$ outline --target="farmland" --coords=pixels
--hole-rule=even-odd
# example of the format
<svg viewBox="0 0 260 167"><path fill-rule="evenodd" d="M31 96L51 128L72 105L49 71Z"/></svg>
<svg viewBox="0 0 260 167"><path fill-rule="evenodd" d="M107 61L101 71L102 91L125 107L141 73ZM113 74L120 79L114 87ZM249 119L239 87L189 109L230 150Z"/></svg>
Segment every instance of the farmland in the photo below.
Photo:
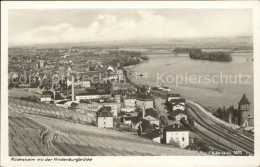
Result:
<svg viewBox="0 0 260 167"><path fill-rule="evenodd" d="M199 153L170 146L159 144L132 134L124 132L120 132L109 129L98 128L86 123L88 119L83 119L83 116L66 109L61 108L41 103L26 101L15 98L9 97L9 155L12 156L86 156L121 156L132 155L136 156L169 155L201 155ZM56 133L58 134L57 140L53 141L48 149L46 140L41 141L41 133L47 130L51 133L49 134Z"/></svg>

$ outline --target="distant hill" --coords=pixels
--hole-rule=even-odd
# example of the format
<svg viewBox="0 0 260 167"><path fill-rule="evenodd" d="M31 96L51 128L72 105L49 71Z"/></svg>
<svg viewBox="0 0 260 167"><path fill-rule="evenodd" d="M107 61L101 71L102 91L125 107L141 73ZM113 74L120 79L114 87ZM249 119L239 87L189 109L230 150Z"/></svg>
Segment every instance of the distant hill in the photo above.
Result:
<svg viewBox="0 0 260 167"><path fill-rule="evenodd" d="M121 47L128 46L142 48L159 47L163 46L164 47L184 47L182 46L189 47L199 46L206 47L225 47L223 48L230 47L248 47L252 48L253 46L253 37L251 36L241 36L237 37L230 37L208 38L194 38L172 39L144 39L136 40L116 41L118 40L110 41L93 42L73 43L50 44L34 45L30 45L31 48L32 47L41 47L39 48L49 47L53 48L58 47L75 47L79 46L83 47L85 46L89 46L110 47L108 46ZM25 46L25 47L29 47L30 46Z"/></svg>

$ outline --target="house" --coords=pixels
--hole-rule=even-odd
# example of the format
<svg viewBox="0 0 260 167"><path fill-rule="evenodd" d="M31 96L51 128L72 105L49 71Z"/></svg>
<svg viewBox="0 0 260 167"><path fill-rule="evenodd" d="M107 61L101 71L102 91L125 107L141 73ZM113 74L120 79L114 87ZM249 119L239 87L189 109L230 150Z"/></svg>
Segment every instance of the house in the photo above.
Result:
<svg viewBox="0 0 260 167"><path fill-rule="evenodd" d="M40 102L49 103L52 101L51 96L52 95L46 94L44 96L43 94L40 98Z"/></svg>
<svg viewBox="0 0 260 167"><path fill-rule="evenodd" d="M112 128L113 126L113 114L104 106L102 107L101 107L99 111L97 113L97 121L98 127L103 128Z"/></svg>
<svg viewBox="0 0 260 167"><path fill-rule="evenodd" d="M145 109L148 108L154 108L154 101L152 96L150 96L152 95L147 93L145 94L139 94L137 97L136 103L136 107L140 109L143 108L143 105Z"/></svg>
<svg viewBox="0 0 260 167"><path fill-rule="evenodd" d="M160 136L160 127L158 125L154 124L149 121L145 119L141 119L140 122L140 123L138 127L138 132L137 130L138 135L143 137L151 139L155 141L158 141L158 139Z"/></svg>
<svg viewBox="0 0 260 167"><path fill-rule="evenodd" d="M146 108L145 110L143 106L143 110L142 112L139 112L138 117L139 117L147 121L149 121L150 124L154 124L158 126L160 125L159 114L157 111L151 108L147 109Z"/></svg>
<svg viewBox="0 0 260 167"><path fill-rule="evenodd" d="M138 116L131 116L127 117L121 117L121 121L124 125L128 125L133 129L137 130L140 122L140 120Z"/></svg>
<svg viewBox="0 0 260 167"><path fill-rule="evenodd" d="M180 99L180 94L167 94L167 102L171 101L173 99Z"/></svg>
<svg viewBox="0 0 260 167"><path fill-rule="evenodd" d="M84 88L88 88L91 87L91 82L89 81L82 81L82 85L80 85Z"/></svg>
<svg viewBox="0 0 260 167"><path fill-rule="evenodd" d="M185 109L185 99L172 99L169 101L170 111L173 111L179 109L184 111Z"/></svg>
<svg viewBox="0 0 260 167"><path fill-rule="evenodd" d="M124 99L124 105L127 107L135 108L136 107L136 103L137 99L136 101L136 96L132 94L128 94L127 96L126 94L126 99Z"/></svg>
<svg viewBox="0 0 260 167"><path fill-rule="evenodd" d="M150 116L154 118L159 119L159 115L158 111L152 108L147 108L149 109L145 109L145 117Z"/></svg>
<svg viewBox="0 0 260 167"><path fill-rule="evenodd" d="M160 123L159 119L156 118L149 115L143 118L144 119L150 122L150 124L153 124L159 126L160 124Z"/></svg>
<svg viewBox="0 0 260 167"><path fill-rule="evenodd" d="M114 72L114 68L112 66L108 66L107 71L111 73L112 72Z"/></svg>
<svg viewBox="0 0 260 167"><path fill-rule="evenodd" d="M187 112L185 110L177 109L178 110L171 111L168 113L170 118L178 122L182 119L183 119L187 120L188 116L187 117Z"/></svg>
<svg viewBox="0 0 260 167"><path fill-rule="evenodd" d="M170 125L165 127L163 133L164 139L165 137L166 144L175 144L182 148L184 148L188 146L189 144L189 132L188 128L187 128L176 123L177 124Z"/></svg>
<svg viewBox="0 0 260 167"><path fill-rule="evenodd" d="M109 107L110 109L110 111L114 117L117 117L121 107L121 105L115 102L105 102L107 103L102 103L105 107Z"/></svg>
<svg viewBox="0 0 260 167"><path fill-rule="evenodd" d="M124 73L122 69L117 69L116 71L116 75L119 77L117 77L119 81L124 80L125 80L124 75Z"/></svg>

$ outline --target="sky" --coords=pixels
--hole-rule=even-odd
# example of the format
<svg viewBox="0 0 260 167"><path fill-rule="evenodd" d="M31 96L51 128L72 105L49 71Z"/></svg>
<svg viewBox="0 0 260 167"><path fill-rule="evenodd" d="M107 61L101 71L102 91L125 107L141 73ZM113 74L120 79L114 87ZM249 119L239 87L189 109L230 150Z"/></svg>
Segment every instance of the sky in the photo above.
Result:
<svg viewBox="0 0 260 167"><path fill-rule="evenodd" d="M100 42L115 41L141 40L158 39L170 39L193 38L224 37L247 36L252 36L253 32L253 25L252 11L249 9L10 9L8 15L8 40L9 45L51 44L64 43Z"/></svg>

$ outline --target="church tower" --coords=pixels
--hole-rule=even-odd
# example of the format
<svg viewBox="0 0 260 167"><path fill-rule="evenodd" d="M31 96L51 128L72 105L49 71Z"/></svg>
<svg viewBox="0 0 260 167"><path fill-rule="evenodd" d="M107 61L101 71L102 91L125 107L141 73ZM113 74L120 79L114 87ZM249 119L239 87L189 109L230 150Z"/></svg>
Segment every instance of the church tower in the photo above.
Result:
<svg viewBox="0 0 260 167"><path fill-rule="evenodd" d="M248 121L248 115L250 108L250 103L247 98L245 94L244 94L242 98L238 104L238 110L240 114L240 126L246 125Z"/></svg>

